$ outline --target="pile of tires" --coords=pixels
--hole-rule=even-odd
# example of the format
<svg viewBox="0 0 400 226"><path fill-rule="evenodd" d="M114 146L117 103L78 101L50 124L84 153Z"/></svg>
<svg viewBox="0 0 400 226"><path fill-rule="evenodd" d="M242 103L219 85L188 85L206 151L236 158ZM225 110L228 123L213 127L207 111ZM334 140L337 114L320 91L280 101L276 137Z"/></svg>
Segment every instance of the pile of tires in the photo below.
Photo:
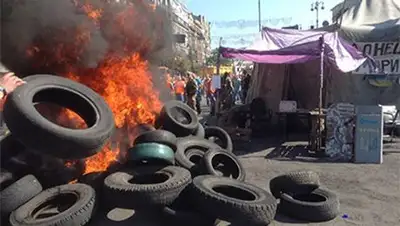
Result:
<svg viewBox="0 0 400 226"><path fill-rule="evenodd" d="M4 110L4 117L13 139L9 143L6 151L2 150L0 177L0 207L2 225L21 226L36 226L55 225L59 226L86 225L90 223L97 210L109 207L119 207L152 214L158 218L163 216L169 225L214 225L219 219L239 225L269 225L273 220L277 210L277 198L281 199L281 205L288 215L296 217L297 212L291 210L303 204L294 201L299 195L322 196L329 193L296 177L291 184L285 179L274 179L271 183L272 195L265 190L245 182L246 172L237 156L233 154L233 145L229 134L220 127L204 127L200 124L195 112L188 106L178 101L170 101L165 104L156 120L155 127L147 125L139 125L137 131L139 135L131 145L126 156L127 163L114 165L105 172L87 174L78 178L83 172L83 158L91 156L100 151L110 138L115 126L112 112L102 98L89 88L67 79L49 75L38 75L27 77L28 83L19 87L7 97ZM85 119L88 128L80 129L66 129L44 118L34 108L35 102L52 102L72 109ZM316 210L315 205L305 207L298 212L320 211L319 219L331 217L335 211L327 211L336 204L332 200ZM74 177L79 179L68 184ZM65 167L67 162L74 166Z"/></svg>
<svg viewBox="0 0 400 226"><path fill-rule="evenodd" d="M110 138L115 128L114 117L111 110L102 97L88 87L68 79L52 75L35 75L25 78L27 84L19 87L9 94L4 105L3 117L11 135L1 140L1 159L0 182L1 224L14 226L31 225L84 225L88 223L95 211L96 193L92 186L82 183L66 184L83 173L84 166L83 159L91 156L101 151ZM36 108L36 104L44 102L74 110L83 119L87 126L81 129L72 129L61 126L42 116ZM67 162L74 163L70 168L65 166Z"/></svg>
<svg viewBox="0 0 400 226"><path fill-rule="evenodd" d="M276 212L277 204L276 199L268 192L251 184L245 182L245 171L238 158L232 152L233 148L232 141L227 132L218 127L204 127L200 124L194 111L186 105L177 101L166 102L157 119L156 130L147 131L138 136L129 150L127 156L128 162L124 168L107 176L104 180L102 191L103 202L114 207L126 208L149 212L156 214L162 214L168 222L166 225L214 225L219 220L223 220L240 225L246 224L255 225L267 225L273 221Z"/></svg>
<svg viewBox="0 0 400 226"><path fill-rule="evenodd" d="M292 218L310 222L319 222L330 221L339 215L340 211L340 207L339 200L335 193L325 188L321 188L319 176L316 172L310 171L297 171L275 177L269 183L271 194L280 201L278 209L280 213Z"/></svg>

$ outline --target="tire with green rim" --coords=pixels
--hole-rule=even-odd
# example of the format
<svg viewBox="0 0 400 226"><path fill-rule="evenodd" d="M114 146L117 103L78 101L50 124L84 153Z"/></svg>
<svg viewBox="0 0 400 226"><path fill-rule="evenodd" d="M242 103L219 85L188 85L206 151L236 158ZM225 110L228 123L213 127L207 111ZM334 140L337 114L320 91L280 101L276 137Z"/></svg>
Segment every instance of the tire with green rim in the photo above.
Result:
<svg viewBox="0 0 400 226"><path fill-rule="evenodd" d="M168 131L159 129L157 130L150 131L143 133L136 138L133 145L136 145L144 143L154 143L163 144L168 146L175 151L176 149L177 137L172 133Z"/></svg>
<svg viewBox="0 0 400 226"><path fill-rule="evenodd" d="M142 143L136 145L128 150L128 160L133 162L150 161L155 160L164 162L168 163L172 165L175 163L175 153L170 147L166 145L155 143Z"/></svg>

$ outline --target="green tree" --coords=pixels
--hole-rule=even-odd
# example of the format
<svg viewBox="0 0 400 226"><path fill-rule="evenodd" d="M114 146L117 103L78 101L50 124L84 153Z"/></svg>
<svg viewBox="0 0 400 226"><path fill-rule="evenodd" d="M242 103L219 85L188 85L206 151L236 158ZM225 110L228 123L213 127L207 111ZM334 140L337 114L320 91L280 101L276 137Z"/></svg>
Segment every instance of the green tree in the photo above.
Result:
<svg viewBox="0 0 400 226"><path fill-rule="evenodd" d="M169 58L162 62L161 65L164 66L169 67L167 68L177 71L179 71L182 75L191 69L191 64L190 60L187 59L189 58L180 55L176 55L174 56Z"/></svg>
<svg viewBox="0 0 400 226"><path fill-rule="evenodd" d="M218 48L216 48L212 50L210 56L206 58L206 64L209 66L215 66L217 62L218 56L219 53ZM220 60L220 64L223 65L230 65L233 61L232 59L224 58L221 55Z"/></svg>

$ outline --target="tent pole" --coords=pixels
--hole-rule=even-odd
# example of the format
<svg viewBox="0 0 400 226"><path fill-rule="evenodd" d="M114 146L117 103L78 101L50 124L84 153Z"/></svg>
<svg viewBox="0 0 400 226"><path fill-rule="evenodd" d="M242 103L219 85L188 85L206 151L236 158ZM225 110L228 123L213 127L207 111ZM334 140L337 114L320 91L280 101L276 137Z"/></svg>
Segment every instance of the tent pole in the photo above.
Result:
<svg viewBox="0 0 400 226"><path fill-rule="evenodd" d="M219 43L218 54L217 58L216 67L216 73L218 76L222 76L220 74L220 68L221 50L222 42L223 38L221 37L220 36ZM216 93L216 102L214 108L215 113L217 116L218 117L220 109L220 90L222 89L219 89Z"/></svg>
<svg viewBox="0 0 400 226"><path fill-rule="evenodd" d="M323 91L324 71L324 50L325 46L324 41L324 37L323 34L319 40L320 42L320 77L319 96L319 105L318 109L317 128L317 151L319 151L321 150L322 142L322 136L321 125L322 119L323 95Z"/></svg>

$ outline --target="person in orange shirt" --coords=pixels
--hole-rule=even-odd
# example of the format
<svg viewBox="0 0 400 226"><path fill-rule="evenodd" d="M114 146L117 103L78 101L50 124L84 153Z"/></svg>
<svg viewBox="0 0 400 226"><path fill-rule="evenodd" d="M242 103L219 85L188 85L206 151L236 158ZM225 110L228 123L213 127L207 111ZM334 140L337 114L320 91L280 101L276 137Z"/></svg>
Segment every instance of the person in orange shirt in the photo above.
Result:
<svg viewBox="0 0 400 226"><path fill-rule="evenodd" d="M166 76L166 80L167 84L166 84L168 89L169 89L171 94L175 93L174 92L174 88L172 76L171 77L170 73L167 73Z"/></svg>
<svg viewBox="0 0 400 226"><path fill-rule="evenodd" d="M185 97L184 99L185 94L185 90L186 84L182 77L180 76L178 76L178 78L174 85L174 88L176 100L180 100L179 101L185 102Z"/></svg>

